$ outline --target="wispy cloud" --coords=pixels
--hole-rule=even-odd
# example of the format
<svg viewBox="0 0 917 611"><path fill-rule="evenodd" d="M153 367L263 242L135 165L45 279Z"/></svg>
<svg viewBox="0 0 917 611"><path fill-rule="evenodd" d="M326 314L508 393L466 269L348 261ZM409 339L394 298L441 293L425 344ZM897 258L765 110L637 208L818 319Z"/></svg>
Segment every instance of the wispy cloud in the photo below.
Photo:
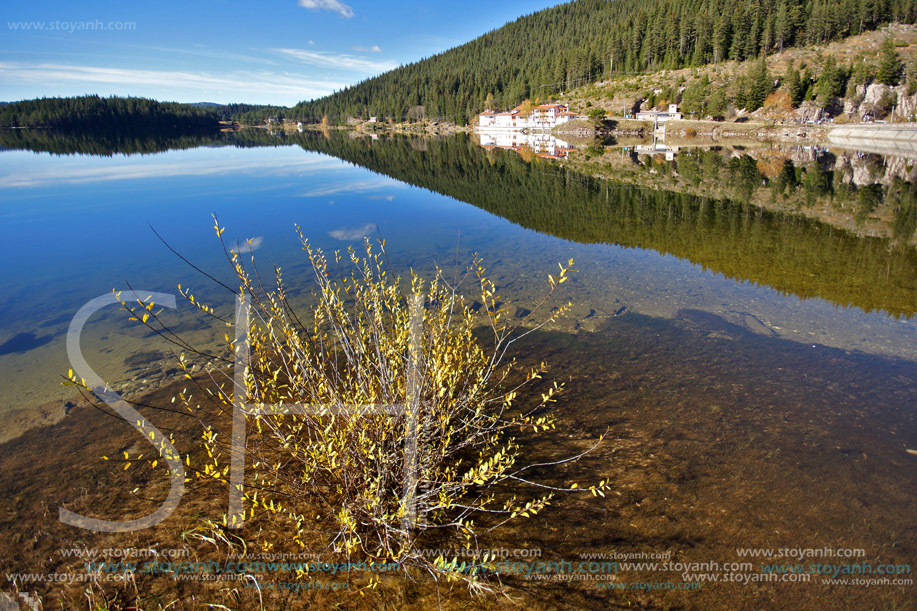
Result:
<svg viewBox="0 0 917 611"><path fill-rule="evenodd" d="M216 74L204 72L171 71L46 63L0 62L0 79L5 85L16 84L60 84L107 86L106 93L148 95L154 90L161 92L153 97L163 99L175 99L179 92L200 94L201 99L217 101L257 101L251 99L251 91L269 91L274 98L283 97L294 103L299 100L327 95L344 87L346 83L321 80L312 80L296 74L255 71L238 71Z"/></svg>
<svg viewBox="0 0 917 611"><path fill-rule="evenodd" d="M339 228L328 233L329 236L336 239L344 241L353 241L372 234L376 229L376 225L373 223L367 223L361 227L349 228Z"/></svg>
<svg viewBox="0 0 917 611"><path fill-rule="evenodd" d="M338 13L345 18L350 18L354 16L354 10L348 5L343 3L338 0L298 0L299 6L314 11L321 11L325 10Z"/></svg>
<svg viewBox="0 0 917 611"><path fill-rule="evenodd" d="M347 54L337 54L333 53L300 49L280 48L271 50L304 63L315 66L374 73L383 72L394 68L398 65L391 61L378 61Z"/></svg>
<svg viewBox="0 0 917 611"><path fill-rule="evenodd" d="M372 45L371 47L367 47L358 45L351 47L353 51L363 52L369 52L380 53L382 52L381 48L377 45Z"/></svg>
<svg viewBox="0 0 917 611"><path fill-rule="evenodd" d="M204 45L195 42L192 49L184 46L176 47L144 46L140 48L146 50L159 51L177 54L184 56L192 55L235 62L244 62L261 64L276 65L277 62L268 57L262 55L246 54L218 49L211 49ZM257 50L253 49L251 50L257 53Z"/></svg>

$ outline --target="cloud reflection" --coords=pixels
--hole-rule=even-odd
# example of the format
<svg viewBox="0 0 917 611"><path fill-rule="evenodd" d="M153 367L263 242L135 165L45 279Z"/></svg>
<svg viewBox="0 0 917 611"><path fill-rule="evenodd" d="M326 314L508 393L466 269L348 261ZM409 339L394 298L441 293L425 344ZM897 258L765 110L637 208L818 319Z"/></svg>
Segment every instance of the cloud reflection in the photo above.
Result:
<svg viewBox="0 0 917 611"><path fill-rule="evenodd" d="M341 165L334 160L322 156L272 155L267 158L254 155L241 155L233 159L217 159L211 156L201 159L200 151L196 150L157 158L148 156L103 158L95 157L75 157L61 159L55 164L8 163L0 171L0 189L50 187L67 184L80 184L178 177L182 176L239 175L275 176L307 175L339 170Z"/></svg>
<svg viewBox="0 0 917 611"><path fill-rule="evenodd" d="M372 191L380 189L384 187L396 187L404 185L393 179L382 177L374 177L366 180L350 181L345 183L321 185L309 191L300 194L301 197L322 197L334 194L347 193L358 193ZM390 197L389 201L395 197L391 196L375 195L369 199Z"/></svg>
<svg viewBox="0 0 917 611"><path fill-rule="evenodd" d="M377 226L373 223L367 223L361 227L351 228L339 228L328 233L329 236L335 239L345 241L351 241L358 240L375 232Z"/></svg>
<svg viewBox="0 0 917 611"><path fill-rule="evenodd" d="M247 239L240 239L235 241L229 246L231 251L241 254L249 254L260 248L264 239L262 235Z"/></svg>

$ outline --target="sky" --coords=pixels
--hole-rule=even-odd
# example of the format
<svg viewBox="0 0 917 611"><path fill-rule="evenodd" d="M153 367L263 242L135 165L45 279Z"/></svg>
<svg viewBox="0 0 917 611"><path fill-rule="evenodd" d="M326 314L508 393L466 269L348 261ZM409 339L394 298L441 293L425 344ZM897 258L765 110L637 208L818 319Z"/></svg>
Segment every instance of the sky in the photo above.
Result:
<svg viewBox="0 0 917 611"><path fill-rule="evenodd" d="M147 97L165 101L230 103L235 102L287 105L323 96L374 75L457 46L519 17L562 2L558 0L467 0L463 2L397 2L350 0L264 0L259 2L232 0L81 1L63 0L26 2L14 0L5 3L0 30L0 101L91 94Z"/></svg>

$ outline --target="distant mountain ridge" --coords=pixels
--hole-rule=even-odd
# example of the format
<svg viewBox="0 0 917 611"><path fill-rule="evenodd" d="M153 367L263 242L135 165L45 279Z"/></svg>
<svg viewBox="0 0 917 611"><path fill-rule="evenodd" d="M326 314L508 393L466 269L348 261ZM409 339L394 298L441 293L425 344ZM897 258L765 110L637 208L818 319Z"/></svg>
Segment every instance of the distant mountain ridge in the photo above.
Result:
<svg viewBox="0 0 917 611"><path fill-rule="evenodd" d="M875 29L889 22L914 23L917 18L917 0L579 0L529 14L460 46L369 79L331 95L296 105L290 115L316 123L326 116L334 123L352 117L378 116L392 119L428 118L465 123L489 103L506 109L529 97L543 99L588 82L619 75L703 65L729 59L746 60L790 46L813 45Z"/></svg>

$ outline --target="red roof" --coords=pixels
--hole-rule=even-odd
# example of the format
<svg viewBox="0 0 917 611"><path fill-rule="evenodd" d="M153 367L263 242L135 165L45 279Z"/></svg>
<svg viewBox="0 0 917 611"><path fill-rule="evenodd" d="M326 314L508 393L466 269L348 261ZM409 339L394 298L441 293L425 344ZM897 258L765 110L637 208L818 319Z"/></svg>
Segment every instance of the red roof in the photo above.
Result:
<svg viewBox="0 0 917 611"><path fill-rule="evenodd" d="M535 108L542 109L547 109L561 107L566 107L566 105L564 104L543 104L545 105L540 105Z"/></svg>

